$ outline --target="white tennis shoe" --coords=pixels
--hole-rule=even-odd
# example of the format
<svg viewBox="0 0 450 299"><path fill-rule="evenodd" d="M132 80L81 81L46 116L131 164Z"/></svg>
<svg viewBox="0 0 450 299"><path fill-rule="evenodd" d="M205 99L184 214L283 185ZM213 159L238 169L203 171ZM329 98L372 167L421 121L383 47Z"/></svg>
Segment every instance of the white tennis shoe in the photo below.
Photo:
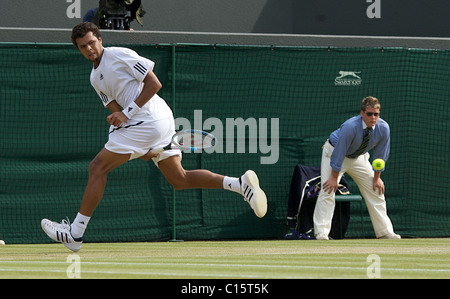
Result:
<svg viewBox="0 0 450 299"><path fill-rule="evenodd" d="M266 196L264 192L260 187L258 178L256 174L253 170L248 170L240 177L241 187L241 193L244 197L244 200L248 202L250 206L254 211L257 217L261 218L264 217L267 211L267 200Z"/></svg>
<svg viewBox="0 0 450 299"><path fill-rule="evenodd" d="M41 226L45 233L53 240L61 243L66 247L71 250L75 252L80 251L83 239L82 238L76 239L73 238L70 231L71 229L70 223L68 218L62 220L61 223L54 222L47 219L42 219Z"/></svg>

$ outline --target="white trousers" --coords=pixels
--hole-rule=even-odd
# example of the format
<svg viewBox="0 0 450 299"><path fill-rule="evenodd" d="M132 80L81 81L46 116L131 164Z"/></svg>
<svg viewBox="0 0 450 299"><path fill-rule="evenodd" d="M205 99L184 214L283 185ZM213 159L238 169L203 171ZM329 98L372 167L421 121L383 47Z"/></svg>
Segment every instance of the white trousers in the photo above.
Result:
<svg viewBox="0 0 450 299"><path fill-rule="evenodd" d="M379 194L378 187L374 192L373 187L374 172L369 161L369 152L354 159L346 158L344 159L338 179L339 182L343 174L348 173L357 185L361 194L365 201L376 236L378 238L388 234L394 233L392 224L387 214L386 202L384 194ZM335 193L329 194L322 189L319 194L316 204L313 217L314 225L314 229L316 237L327 238L331 228L332 219L335 206ZM331 174L332 169L330 165L330 158L334 148L327 140L323 147L321 165L321 182L322 186L327 181Z"/></svg>

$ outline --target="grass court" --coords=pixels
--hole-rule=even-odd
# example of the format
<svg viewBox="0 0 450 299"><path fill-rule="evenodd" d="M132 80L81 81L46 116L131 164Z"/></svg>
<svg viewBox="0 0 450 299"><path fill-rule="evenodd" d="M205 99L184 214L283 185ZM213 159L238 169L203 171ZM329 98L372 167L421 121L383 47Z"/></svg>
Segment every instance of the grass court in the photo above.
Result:
<svg viewBox="0 0 450 299"><path fill-rule="evenodd" d="M425 278L450 279L450 238L441 239L410 239L394 240L356 239L321 241L287 241L283 240L158 242L144 243L86 243L78 253L73 253L60 244L40 244L18 245L7 244L0 247L0 278L21 279L47 278L58 279L77 278L132 279L136 278L163 279L299 279L322 278L353 278L358 279L377 278L386 279L399 278L404 279Z"/></svg>

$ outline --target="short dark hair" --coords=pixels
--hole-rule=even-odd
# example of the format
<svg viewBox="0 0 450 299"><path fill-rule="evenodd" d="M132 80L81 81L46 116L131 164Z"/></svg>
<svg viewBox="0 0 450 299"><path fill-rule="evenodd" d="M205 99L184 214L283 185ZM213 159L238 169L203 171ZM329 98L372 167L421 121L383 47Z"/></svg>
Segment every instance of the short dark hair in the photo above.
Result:
<svg viewBox="0 0 450 299"><path fill-rule="evenodd" d="M76 46L77 46L76 39L84 37L88 32L92 32L94 36L98 38L99 39L101 38L101 34L99 29L94 23L90 22L82 22L75 26L72 30L72 36L71 34L72 43Z"/></svg>

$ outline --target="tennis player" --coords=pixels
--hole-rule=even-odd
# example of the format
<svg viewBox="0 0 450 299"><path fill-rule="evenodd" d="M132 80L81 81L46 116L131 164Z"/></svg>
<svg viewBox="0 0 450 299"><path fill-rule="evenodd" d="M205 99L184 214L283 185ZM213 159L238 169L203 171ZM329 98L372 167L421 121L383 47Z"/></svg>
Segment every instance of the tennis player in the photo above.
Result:
<svg viewBox="0 0 450 299"><path fill-rule="evenodd" d="M258 177L254 171L248 170L239 178L224 176L201 169L187 171L183 168L181 162L182 154L179 149L168 150L158 154L150 154L150 149L168 145L175 131L174 116L169 106L157 93L162 86L153 71L154 62L139 55L130 49L117 47L103 47L100 30L92 23L84 22L75 26L72 31L72 41L84 57L93 63L90 80L103 104L111 113L105 120L110 124L109 138L104 147L91 162L89 168L89 177L79 211L71 225L68 219L58 223L44 218L41 222L42 229L52 239L63 244L73 252L81 249L84 233L92 215L103 195L108 173L131 159L140 158L147 161L152 159L169 183L177 190L195 188L225 189L239 193L243 196L258 217L263 217L267 210L267 200L264 191L260 188Z"/></svg>
<svg viewBox="0 0 450 299"><path fill-rule="evenodd" d="M380 177L383 170L374 170L369 161L369 150L373 149L374 159L380 158L387 162L390 151L390 129L388 123L379 117L381 106L377 98L369 97L363 99L361 104L360 115L350 118L331 134L323 146L321 166L321 183L323 187L318 196L313 216L315 237L319 240L328 240L335 206L335 194L339 181L345 172L349 174L356 183L367 206L374 229L377 238L394 239L401 239L399 235L394 233L392 224L387 214L384 183Z"/></svg>

